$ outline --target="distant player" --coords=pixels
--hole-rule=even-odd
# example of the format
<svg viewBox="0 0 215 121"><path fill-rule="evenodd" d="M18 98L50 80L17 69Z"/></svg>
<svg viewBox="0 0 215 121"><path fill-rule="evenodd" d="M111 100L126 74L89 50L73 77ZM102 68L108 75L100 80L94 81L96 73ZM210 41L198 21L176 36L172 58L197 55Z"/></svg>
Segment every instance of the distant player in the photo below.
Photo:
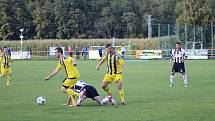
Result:
<svg viewBox="0 0 215 121"><path fill-rule="evenodd" d="M122 74L125 68L124 60L123 60L121 55L115 51L112 45L113 44L107 44L106 47L106 54L99 63L96 67L97 70L99 70L101 65L106 61L107 63L107 70L108 70L103 80L102 85L103 90L109 95L113 95L112 94L109 88L108 89L108 85L114 81L115 81L117 88L118 88L121 101L121 104L124 105L125 103L125 96L124 91L122 85Z"/></svg>
<svg viewBox="0 0 215 121"><path fill-rule="evenodd" d="M59 63L56 68L56 69L53 70L51 74L46 77L45 76L45 80L49 80L50 79L57 74L60 70L64 68L65 72L67 76L64 80L61 88L62 92L66 93L71 96L71 97L73 101L72 101L74 106L76 106L76 105L75 101L76 102L74 98L76 97L74 96L80 96L80 94L76 92L72 89L70 88L73 87L75 85L78 80L78 79L80 76L79 72L77 68L77 63L75 59L74 59L70 56L69 56L66 58L64 57L62 48L59 47L55 49L56 51L56 57L59 58Z"/></svg>
<svg viewBox="0 0 215 121"><path fill-rule="evenodd" d="M7 86L11 85L10 80L11 82L12 74L11 63L11 59L10 55L11 56L8 51L8 48L6 47L4 47L3 53L2 51L0 56L1 70L1 76L2 80L4 80L6 75L7 77L6 85L9 85Z"/></svg>
<svg viewBox="0 0 215 121"><path fill-rule="evenodd" d="M79 106L83 103L85 99L90 98L94 101L99 105L105 105L109 100L113 106L114 104L115 106L115 101L112 97L108 96L106 98L102 99L95 88L92 86L88 84L81 80L78 80L76 84L71 88L78 93L80 93L80 95L78 99L77 100L77 105ZM69 96L67 105L71 105L71 103L72 101L70 96Z"/></svg>
<svg viewBox="0 0 215 121"><path fill-rule="evenodd" d="M172 63L173 60L174 62L172 69L172 72L170 76L170 87L173 87L174 85L174 76L176 72L181 73L182 73L183 78L185 87L188 87L188 80L187 76L185 72L185 67L184 62L186 58L185 50L181 48L181 46L180 42L177 42L176 45L175 49L172 50L172 53L170 61Z"/></svg>
<svg viewBox="0 0 215 121"><path fill-rule="evenodd" d="M126 51L125 46L124 48L124 44L121 48L121 53L123 54L121 54L123 59L125 59Z"/></svg>
<svg viewBox="0 0 215 121"><path fill-rule="evenodd" d="M103 51L102 47L99 47L98 50L100 59L101 58L103 57L102 52Z"/></svg>

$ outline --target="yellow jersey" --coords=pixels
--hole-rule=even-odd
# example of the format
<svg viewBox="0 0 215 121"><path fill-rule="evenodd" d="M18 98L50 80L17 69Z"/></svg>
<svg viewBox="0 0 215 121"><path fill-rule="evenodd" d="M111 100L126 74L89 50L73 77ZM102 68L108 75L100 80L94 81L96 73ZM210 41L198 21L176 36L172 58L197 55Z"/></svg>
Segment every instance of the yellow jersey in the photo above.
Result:
<svg viewBox="0 0 215 121"><path fill-rule="evenodd" d="M74 64L74 59L73 58L69 56L70 57L65 58L61 58L57 66L57 69L60 70L61 70L63 67L67 76L67 78L79 78L80 76L79 72L76 66L74 66L75 62Z"/></svg>
<svg viewBox="0 0 215 121"><path fill-rule="evenodd" d="M108 69L107 74L113 75L114 74L121 74L123 70L122 71L122 66L124 63L124 61L122 57L119 53L115 52L114 54L107 54L103 57L104 58L102 59L107 61L107 67Z"/></svg>
<svg viewBox="0 0 215 121"><path fill-rule="evenodd" d="M1 68L9 68L10 67L10 63L11 59L9 54L7 53L2 53L0 58Z"/></svg>

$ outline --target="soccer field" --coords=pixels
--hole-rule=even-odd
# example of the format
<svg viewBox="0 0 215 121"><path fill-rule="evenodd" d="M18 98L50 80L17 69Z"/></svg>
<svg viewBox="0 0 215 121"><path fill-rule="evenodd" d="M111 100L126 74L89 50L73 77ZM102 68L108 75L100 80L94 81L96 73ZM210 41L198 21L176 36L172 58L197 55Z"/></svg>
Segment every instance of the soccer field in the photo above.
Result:
<svg viewBox="0 0 215 121"><path fill-rule="evenodd" d="M14 61L12 66L13 74L12 86L7 86L0 80L0 121L210 121L215 120L215 60L197 61L186 61L186 69L190 82L190 86L187 88L184 87L181 75L177 74L175 86L174 88L169 88L169 77L171 66L167 61L163 61L158 61L130 62L126 62L127 67L124 75L123 82L126 95L126 103L125 107L120 105L114 106L109 105L105 106L98 106L88 98L82 107L69 107L61 105L66 102L66 95L61 93L60 89L62 81L65 77L63 70L62 72L52 79L46 82L42 79L56 66L57 61ZM79 61L78 64L79 70L81 74L81 79L96 87L102 97L104 97L105 93L100 87L100 85L106 70L106 66L104 64L99 72L95 68L98 61ZM47 100L45 106L40 106L36 104L36 98L39 96L44 96ZM118 92L113 83L111 89L115 98L119 100Z"/></svg>

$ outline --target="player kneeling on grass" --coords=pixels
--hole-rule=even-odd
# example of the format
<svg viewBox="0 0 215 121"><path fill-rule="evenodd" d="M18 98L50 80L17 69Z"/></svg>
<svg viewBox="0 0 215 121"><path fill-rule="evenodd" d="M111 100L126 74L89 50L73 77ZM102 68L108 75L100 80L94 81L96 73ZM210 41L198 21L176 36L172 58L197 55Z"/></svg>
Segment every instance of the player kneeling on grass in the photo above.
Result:
<svg viewBox="0 0 215 121"><path fill-rule="evenodd" d="M81 80L78 80L76 84L71 88L78 93L80 93L80 95L77 100L77 106L81 106L81 105L84 101L85 99L90 98L95 101L98 105L105 105L108 101L111 102L112 105L115 105L116 104L114 99L110 96L105 97L107 98L102 99L95 88L92 86L88 84ZM70 96L69 95L67 105L72 106L71 103L72 105L72 100Z"/></svg>

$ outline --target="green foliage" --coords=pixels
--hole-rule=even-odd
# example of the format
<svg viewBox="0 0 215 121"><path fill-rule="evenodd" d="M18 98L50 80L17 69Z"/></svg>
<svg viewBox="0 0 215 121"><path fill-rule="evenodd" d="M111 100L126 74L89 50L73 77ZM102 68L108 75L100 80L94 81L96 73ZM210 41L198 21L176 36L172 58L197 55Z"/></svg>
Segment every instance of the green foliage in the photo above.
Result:
<svg viewBox="0 0 215 121"><path fill-rule="evenodd" d="M61 39L84 38L113 38L111 37L120 38L143 38L147 37L147 15L153 15L153 24L170 24L174 25L176 21L180 24L193 24L201 26L207 26L211 20L214 20L215 2L208 0L139 0L0 0L0 40L15 40L19 39L19 28L25 28L24 35L25 39ZM162 29L163 33L167 33L166 29ZM158 36L154 31L153 37ZM157 27L152 30L157 32Z"/></svg>
<svg viewBox="0 0 215 121"><path fill-rule="evenodd" d="M202 26L206 26L210 24L212 16L211 12L211 8L209 6L208 2L204 0L182 0L181 2L177 4L176 11L178 15L177 22L177 23L182 24L198 25Z"/></svg>

